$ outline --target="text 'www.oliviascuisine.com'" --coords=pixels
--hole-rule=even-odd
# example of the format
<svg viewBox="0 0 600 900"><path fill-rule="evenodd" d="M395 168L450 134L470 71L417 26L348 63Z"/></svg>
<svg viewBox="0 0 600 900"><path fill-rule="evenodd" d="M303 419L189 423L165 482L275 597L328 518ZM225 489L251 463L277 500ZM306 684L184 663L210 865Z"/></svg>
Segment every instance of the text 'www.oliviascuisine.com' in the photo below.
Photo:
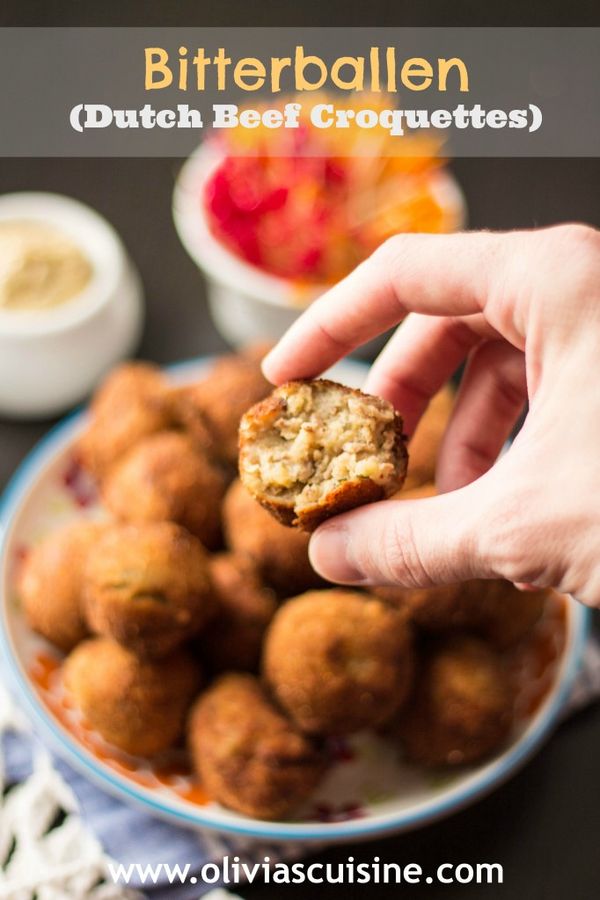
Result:
<svg viewBox="0 0 600 900"><path fill-rule="evenodd" d="M291 863L274 861L266 855L261 861L251 862L243 861L237 856L226 856L218 862L208 862L197 868L188 863L183 865L160 863L154 865L134 863L126 864L111 862L108 866L113 883L134 886L144 886L160 884L239 885L262 881L268 884L363 884L503 884L503 867L498 863L440 863L433 873L426 873L418 863L384 862L377 856L368 862L358 862L350 855L344 863L295 862Z"/></svg>

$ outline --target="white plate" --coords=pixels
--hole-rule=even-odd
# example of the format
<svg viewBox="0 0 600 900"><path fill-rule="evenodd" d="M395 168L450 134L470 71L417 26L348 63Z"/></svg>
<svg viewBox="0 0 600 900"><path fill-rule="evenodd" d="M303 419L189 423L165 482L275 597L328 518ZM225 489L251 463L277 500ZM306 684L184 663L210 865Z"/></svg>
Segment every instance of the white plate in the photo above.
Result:
<svg viewBox="0 0 600 900"><path fill-rule="evenodd" d="M78 413L57 426L25 459L7 488L0 508L2 539L0 565L0 654L20 700L44 737L69 762L104 789L151 812L179 824L272 840L329 841L363 840L378 834L412 829L463 808L504 781L522 765L551 733L567 698L576 673L586 633L587 610L568 599L566 644L548 694L532 716L520 722L504 751L482 764L439 776L401 762L396 747L374 736L360 735L345 741L334 767L298 820L275 823L254 820L213 804L197 805L176 795L169 787L148 788L136 783L84 748L46 707L27 673L35 654L48 645L31 633L24 621L13 585L14 567L23 550L58 525L78 517L98 514L98 509L79 506L72 490L65 487L65 474L71 464L73 442L82 429L86 417ZM365 370L361 364L345 362L334 368L334 377L356 387L362 382ZM172 378L184 382L202 374L211 365L208 358L172 368Z"/></svg>

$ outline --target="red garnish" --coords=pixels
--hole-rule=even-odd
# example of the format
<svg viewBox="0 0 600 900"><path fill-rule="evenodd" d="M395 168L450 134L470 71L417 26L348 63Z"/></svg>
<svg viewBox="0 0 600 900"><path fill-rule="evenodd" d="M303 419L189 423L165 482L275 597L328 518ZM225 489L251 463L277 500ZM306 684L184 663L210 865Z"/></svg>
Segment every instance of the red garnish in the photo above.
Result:
<svg viewBox="0 0 600 900"><path fill-rule="evenodd" d="M441 207L433 182L442 163L435 144L421 140L407 144L415 155L395 155L397 148L388 153L378 137L370 154L365 152L365 132L344 135L343 155L339 155L341 136L302 125L296 132L257 130L217 142L226 155L205 185L201 201L208 214L208 224L216 238L248 262L272 274L301 283L332 283L342 278L392 233L403 231L448 231L457 227L456 212ZM357 143L356 155L352 155L353 140Z"/></svg>
<svg viewBox="0 0 600 900"><path fill-rule="evenodd" d="M315 805L312 817L313 820L326 823L337 823L365 817L365 811L361 804L357 803L351 803L343 804L337 807L331 804L321 803Z"/></svg>
<svg viewBox="0 0 600 900"><path fill-rule="evenodd" d="M69 462L63 476L63 481L65 486L74 499L75 503L81 508L86 508L94 505L97 501L97 487L89 474L81 465L75 456Z"/></svg>

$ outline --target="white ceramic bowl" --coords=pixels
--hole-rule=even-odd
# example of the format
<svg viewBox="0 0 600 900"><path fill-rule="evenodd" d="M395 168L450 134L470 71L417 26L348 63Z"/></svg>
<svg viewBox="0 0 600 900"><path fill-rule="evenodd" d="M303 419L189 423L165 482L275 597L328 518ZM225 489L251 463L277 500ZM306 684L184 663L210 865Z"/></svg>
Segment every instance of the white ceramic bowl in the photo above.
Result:
<svg viewBox="0 0 600 900"><path fill-rule="evenodd" d="M243 816L214 804L196 805L162 784L152 789L138 784L82 746L47 708L27 673L35 652L48 647L26 627L14 586L14 569L25 548L60 524L98 512L93 508L82 509L72 491L65 489L65 473L71 466L72 447L86 420L79 414L57 427L25 460L6 491L0 509L2 540L0 563L0 659L21 703L44 737L65 759L108 792L177 824L272 841L291 840L325 842L363 840L378 834L412 829L448 815L495 788L523 765L552 731L568 697L579 662L586 631L587 611L573 601L567 601L566 645L555 670L549 691L534 713L519 722L505 748L482 764L443 774L426 772L400 761L393 745L372 735L357 735L343 744L343 753L304 811L294 821L264 822ZM332 375L356 387L363 383L365 367L346 362L334 368ZM210 363L206 360L177 368L174 374L182 383L205 372Z"/></svg>
<svg viewBox="0 0 600 900"><path fill-rule="evenodd" d="M272 275L248 263L233 253L213 236L209 227L203 201L204 185L223 158L210 142L205 142L193 153L182 167L176 183L173 199L173 215L176 228L183 245L206 277L208 301L213 319L219 331L230 344L237 347L255 341L277 341L308 304L326 290L328 286L318 285L300 290L293 282ZM466 206L463 194L454 178L443 170L436 175L434 186L445 206L452 211L458 229L464 227L466 216Z"/></svg>
<svg viewBox="0 0 600 900"><path fill-rule="evenodd" d="M73 199L55 194L25 192L0 196L0 220L30 220L55 226L70 237L90 260L93 271L89 283L77 297L55 308L33 312L0 311L0 413L18 417L39 417L57 414L73 406L86 396L105 372L118 361L131 354L140 336L143 319L141 282L117 233L108 222L92 209Z"/></svg>

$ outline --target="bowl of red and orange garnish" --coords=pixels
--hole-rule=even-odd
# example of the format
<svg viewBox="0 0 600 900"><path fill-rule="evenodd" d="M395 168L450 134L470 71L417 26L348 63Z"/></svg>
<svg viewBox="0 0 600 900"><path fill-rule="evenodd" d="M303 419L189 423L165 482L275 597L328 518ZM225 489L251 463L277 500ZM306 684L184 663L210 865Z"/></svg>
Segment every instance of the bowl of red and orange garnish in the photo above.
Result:
<svg viewBox="0 0 600 900"><path fill-rule="evenodd" d="M465 206L462 191L446 167L439 142L417 136L392 137L380 131L317 129L301 119L299 129L275 131L262 127L248 131L230 130L225 137L216 132L196 150L183 166L175 188L173 210L176 227L185 247L207 278L209 306L217 327L229 342L237 346L252 340L277 339L308 304L347 274L391 235L403 232L443 233L459 230L465 224Z"/></svg>

